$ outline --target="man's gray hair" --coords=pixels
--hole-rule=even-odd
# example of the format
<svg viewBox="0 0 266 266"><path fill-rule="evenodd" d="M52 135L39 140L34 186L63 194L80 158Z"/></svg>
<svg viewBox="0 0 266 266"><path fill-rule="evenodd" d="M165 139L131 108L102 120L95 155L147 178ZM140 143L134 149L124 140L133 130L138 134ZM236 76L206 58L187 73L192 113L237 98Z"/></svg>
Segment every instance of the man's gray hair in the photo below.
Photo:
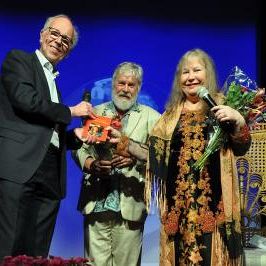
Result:
<svg viewBox="0 0 266 266"><path fill-rule="evenodd" d="M52 21L58 18L65 18L67 19L72 23L74 31L72 43L71 49L73 49L76 45L78 41L79 37L79 34L77 28L73 23L72 19L68 16L64 14L60 14L55 16L49 17L47 18L42 30L43 31L45 30L51 25Z"/></svg>
<svg viewBox="0 0 266 266"><path fill-rule="evenodd" d="M121 74L130 75L134 76L138 81L138 91L141 87L143 78L143 71L142 67L138 64L131 62L124 62L120 64L119 64L115 70L113 74L112 81L112 86L114 89L114 85L116 78L117 80L117 76Z"/></svg>

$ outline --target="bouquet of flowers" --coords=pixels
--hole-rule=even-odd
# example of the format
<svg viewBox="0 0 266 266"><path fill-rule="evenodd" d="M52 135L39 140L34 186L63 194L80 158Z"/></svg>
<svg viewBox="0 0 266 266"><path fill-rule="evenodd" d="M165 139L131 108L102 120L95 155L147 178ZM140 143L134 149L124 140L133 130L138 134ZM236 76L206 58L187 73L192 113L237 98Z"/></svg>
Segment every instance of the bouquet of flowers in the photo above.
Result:
<svg viewBox="0 0 266 266"><path fill-rule="evenodd" d="M224 104L229 106L237 110L242 114L246 121L249 127L255 127L257 123L266 121L266 109L265 94L264 90L258 88L255 82L250 79L239 67L235 66L230 74L226 80L222 89L225 96L225 100ZM214 133L211 137L205 150L202 156L194 163L193 168L196 170L202 170L209 156L215 152L220 149L227 139L227 134L221 127L218 123L214 128Z"/></svg>

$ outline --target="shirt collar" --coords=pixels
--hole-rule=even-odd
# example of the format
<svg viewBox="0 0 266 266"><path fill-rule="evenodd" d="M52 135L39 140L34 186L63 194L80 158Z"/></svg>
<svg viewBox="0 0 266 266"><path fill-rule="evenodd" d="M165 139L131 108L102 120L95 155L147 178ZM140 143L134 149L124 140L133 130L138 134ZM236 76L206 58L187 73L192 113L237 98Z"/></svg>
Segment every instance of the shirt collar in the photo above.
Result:
<svg viewBox="0 0 266 266"><path fill-rule="evenodd" d="M130 109L126 112L124 116L130 113L131 112L140 112L140 106L138 102L135 102ZM112 100L110 103L109 101L108 107L115 115L117 112L114 104Z"/></svg>
<svg viewBox="0 0 266 266"><path fill-rule="evenodd" d="M39 49L38 50L37 48L35 52L42 66L42 67L47 69L53 74L55 78L59 75L59 73L47 59L41 52Z"/></svg>

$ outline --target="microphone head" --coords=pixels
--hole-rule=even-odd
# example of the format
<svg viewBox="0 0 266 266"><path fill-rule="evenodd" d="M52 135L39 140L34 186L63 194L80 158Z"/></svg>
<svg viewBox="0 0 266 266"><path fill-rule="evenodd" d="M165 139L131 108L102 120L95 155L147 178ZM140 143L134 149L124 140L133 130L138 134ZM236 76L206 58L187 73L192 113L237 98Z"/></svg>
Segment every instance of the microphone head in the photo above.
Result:
<svg viewBox="0 0 266 266"><path fill-rule="evenodd" d="M91 95L90 91L85 89L83 94L82 99L83 101L90 102L91 100Z"/></svg>
<svg viewBox="0 0 266 266"><path fill-rule="evenodd" d="M208 91L205 87L201 86L199 87L198 88L197 93L198 97L202 99L208 95L210 93Z"/></svg>

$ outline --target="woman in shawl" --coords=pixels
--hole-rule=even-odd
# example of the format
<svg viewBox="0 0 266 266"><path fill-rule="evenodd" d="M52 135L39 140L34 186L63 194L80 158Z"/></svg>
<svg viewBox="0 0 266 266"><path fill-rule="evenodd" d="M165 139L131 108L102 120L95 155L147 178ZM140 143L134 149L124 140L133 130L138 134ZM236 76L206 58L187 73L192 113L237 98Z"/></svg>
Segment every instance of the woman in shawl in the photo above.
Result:
<svg viewBox="0 0 266 266"><path fill-rule="evenodd" d="M148 207L154 194L159 203L161 220L160 249L160 265L243 265L243 251L241 242L239 192L237 176L235 174L235 167L234 156L244 155L249 148L251 139L248 128L242 115L237 111L228 106L222 105L224 97L218 90L214 64L210 56L200 49L194 49L185 53L177 65L171 96L164 113L157 123L149 140L149 159L147 167L146 200ZM202 170L196 170L193 165L203 153L217 123L227 132L228 137L221 149L212 154ZM209 94L218 105L211 108L197 94L199 87L206 87Z"/></svg>

